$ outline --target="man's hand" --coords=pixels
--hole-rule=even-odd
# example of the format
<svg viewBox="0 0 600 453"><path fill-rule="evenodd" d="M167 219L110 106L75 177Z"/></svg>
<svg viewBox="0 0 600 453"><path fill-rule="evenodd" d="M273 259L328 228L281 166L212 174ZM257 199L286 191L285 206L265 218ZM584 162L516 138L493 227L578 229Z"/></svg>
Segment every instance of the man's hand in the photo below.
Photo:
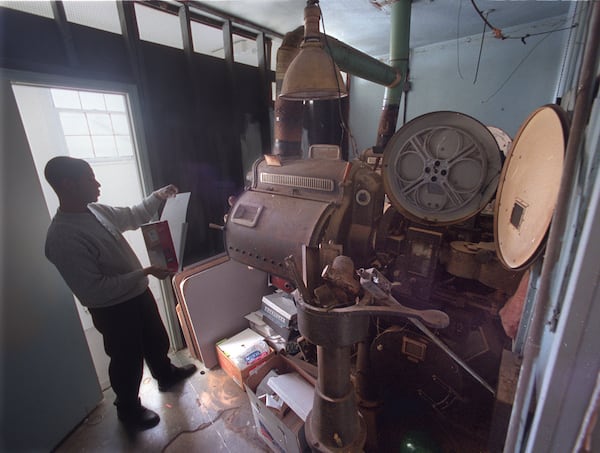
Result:
<svg viewBox="0 0 600 453"><path fill-rule="evenodd" d="M144 273L144 275L151 275L161 280L162 280L174 274L173 273L173 272L169 270L164 268L160 268L156 266L150 266L143 269Z"/></svg>
<svg viewBox="0 0 600 453"><path fill-rule="evenodd" d="M173 197L178 193L178 188L172 184L169 185L164 187L153 192L154 195L163 200Z"/></svg>

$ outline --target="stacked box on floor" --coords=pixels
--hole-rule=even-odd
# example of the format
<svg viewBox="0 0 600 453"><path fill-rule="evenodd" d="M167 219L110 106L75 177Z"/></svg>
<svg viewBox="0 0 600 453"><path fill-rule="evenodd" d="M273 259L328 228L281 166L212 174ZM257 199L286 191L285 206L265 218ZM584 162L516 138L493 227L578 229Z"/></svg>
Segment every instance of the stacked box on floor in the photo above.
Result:
<svg viewBox="0 0 600 453"><path fill-rule="evenodd" d="M269 375L274 371L278 374L293 373L299 370L291 360L280 354L275 354L259 367L255 373L247 379L245 386L251 405L257 433L274 453L302 453L311 451L306 442L304 430L304 421L300 416L284 404L283 410L274 409L268 406L264 397L258 389L264 385L263 381L269 379ZM306 373L302 373L303 379ZM312 408L312 400L310 404Z"/></svg>
<svg viewBox="0 0 600 453"><path fill-rule="evenodd" d="M248 328L232 337L221 341L216 345L218 361L222 369L243 389L246 379L257 371L255 370L273 355L273 351L262 336Z"/></svg>

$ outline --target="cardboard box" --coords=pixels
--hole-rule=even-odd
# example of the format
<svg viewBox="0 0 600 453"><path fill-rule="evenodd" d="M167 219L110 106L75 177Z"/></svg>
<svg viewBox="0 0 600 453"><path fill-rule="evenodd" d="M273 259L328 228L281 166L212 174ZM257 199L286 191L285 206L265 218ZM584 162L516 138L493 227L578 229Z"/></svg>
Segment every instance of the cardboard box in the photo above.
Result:
<svg viewBox="0 0 600 453"><path fill-rule="evenodd" d="M177 256L170 231L168 222L164 220L141 225L141 228L151 264L158 267L167 269L174 272L178 272L179 266Z"/></svg>
<svg viewBox="0 0 600 453"><path fill-rule="evenodd" d="M310 452L305 436L304 422L293 410L289 409L284 413L268 407L260 396L255 393L258 386L271 370L275 370L280 374L304 371L299 368L289 359L282 355L277 354L272 356L256 370L254 374L247 379L245 386L249 399L258 436L262 439L273 452L298 453ZM307 381L314 385L314 381Z"/></svg>
<svg viewBox="0 0 600 453"><path fill-rule="evenodd" d="M216 347L218 362L222 369L243 389L247 379L256 372L255 370L268 360L273 355L273 351L261 335L248 328L232 337L218 342ZM247 365L243 367L239 365L240 357L242 362L247 362Z"/></svg>

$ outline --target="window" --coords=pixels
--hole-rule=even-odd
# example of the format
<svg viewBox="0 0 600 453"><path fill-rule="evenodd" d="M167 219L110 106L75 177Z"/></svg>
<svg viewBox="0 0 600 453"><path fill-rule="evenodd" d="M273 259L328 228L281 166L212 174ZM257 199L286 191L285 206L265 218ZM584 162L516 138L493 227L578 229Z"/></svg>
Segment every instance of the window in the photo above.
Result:
<svg viewBox="0 0 600 453"><path fill-rule="evenodd" d="M220 58L224 58L223 39L223 33L221 29L206 25L195 21L191 21L191 26L193 46L195 52Z"/></svg>
<svg viewBox="0 0 600 453"><path fill-rule="evenodd" d="M98 29L117 34L122 34L121 27L116 2L114 1L63 1L66 17L71 22Z"/></svg>
<svg viewBox="0 0 600 453"><path fill-rule="evenodd" d="M256 67L258 66L257 44L255 40L249 39L239 35L233 33L234 61L248 65Z"/></svg>
<svg viewBox="0 0 600 453"><path fill-rule="evenodd" d="M134 7L139 30L139 37L143 40L179 49L183 49L183 43L181 31L181 27L178 16L170 14L136 3Z"/></svg>
<svg viewBox="0 0 600 453"><path fill-rule="evenodd" d="M179 16L160 9L160 4L169 2L155 2L154 7L146 6L137 1L134 5L135 14L141 40L179 49L183 49L183 41ZM66 17L69 22L117 34L122 34L121 25L117 3L124 0L82 1L62 1ZM224 55L223 31L219 25L206 25L192 19L191 24L193 47L195 52L223 59ZM259 66L256 40L233 34L234 61L255 67ZM26 1L12 0L0 0L0 7L8 8L53 19L54 17L51 1L47 0ZM274 38L272 42L271 59L271 70L276 71L276 54L282 39ZM175 5L185 2L177 1L171 3ZM201 13L200 16L211 17Z"/></svg>
<svg viewBox="0 0 600 453"><path fill-rule="evenodd" d="M45 2L37 1L26 1L4 0L0 0L0 7L8 8L48 18L54 18L52 7L49 1Z"/></svg>
<svg viewBox="0 0 600 453"><path fill-rule="evenodd" d="M125 96L120 94L81 91L64 89L50 89L54 106L57 110L69 155L80 158L91 159L101 159L132 158L134 150Z"/></svg>

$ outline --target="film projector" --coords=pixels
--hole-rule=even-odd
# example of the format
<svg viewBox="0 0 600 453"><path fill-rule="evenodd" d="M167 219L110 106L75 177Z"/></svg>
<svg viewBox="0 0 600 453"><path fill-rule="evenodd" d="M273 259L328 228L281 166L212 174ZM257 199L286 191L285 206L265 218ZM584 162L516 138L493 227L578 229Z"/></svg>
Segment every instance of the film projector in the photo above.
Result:
<svg viewBox="0 0 600 453"><path fill-rule="evenodd" d="M511 346L497 314L518 286L524 272L540 255L556 202L566 139L566 115L555 105L538 108L522 125L514 141L499 129L488 127L468 115L449 111L432 112L411 120L396 132L380 155L369 149L353 162L342 161L336 145L312 145L307 160L268 154L254 163L250 186L236 199L225 221L225 246L230 258L287 280L297 288L298 328L303 339L316 348L318 379L313 408L305 424L306 438L313 451L362 451L393 440L384 431L396 431L393 436L438 417L440 431L471 430L476 437L479 424L488 419L494 399L502 350Z"/></svg>

